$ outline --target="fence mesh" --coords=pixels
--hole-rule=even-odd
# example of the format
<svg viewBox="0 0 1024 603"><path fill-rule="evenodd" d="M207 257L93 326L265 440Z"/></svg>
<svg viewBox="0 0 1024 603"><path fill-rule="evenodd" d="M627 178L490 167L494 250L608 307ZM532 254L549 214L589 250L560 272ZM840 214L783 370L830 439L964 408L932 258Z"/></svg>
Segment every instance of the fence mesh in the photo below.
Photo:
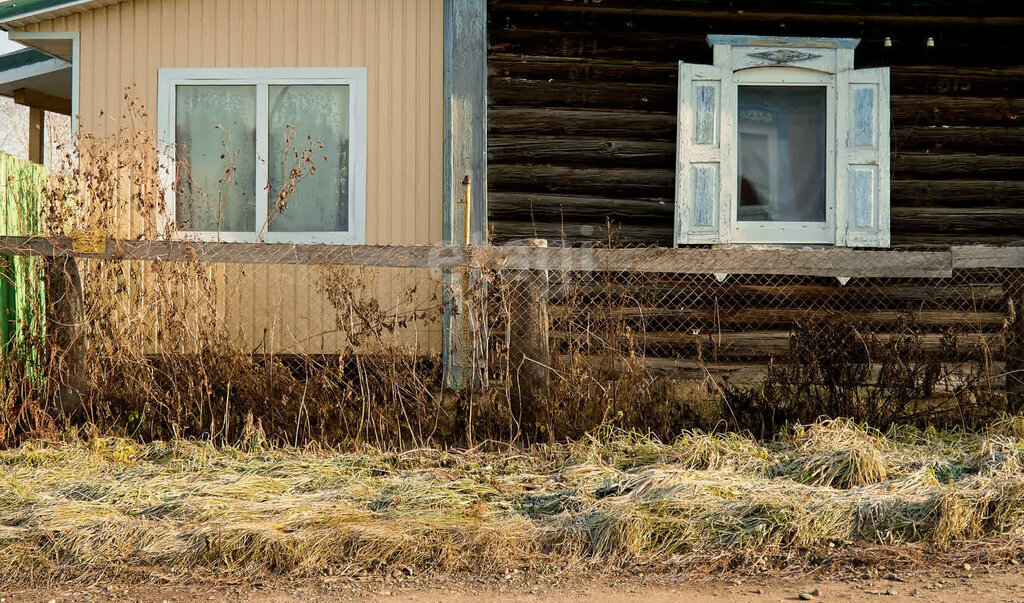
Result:
<svg viewBox="0 0 1024 603"><path fill-rule="evenodd" d="M787 422L839 414L880 425L901 422L973 422L1000 411L1021 409L1024 386L1024 270L1017 268L958 269L942 276L851 278L779 274L668 272L554 264L544 271L533 261L480 262L492 249L437 248L160 244L110 240L103 252L71 259L72 241L38 238L8 251L50 253L42 268L47 286L47 337L51 344L50 381L61 384L57 399L76 387L94 406L88 412L121 420L159 411L165 426L145 424L154 431L184 424L214 433L246 419L228 416L241 406L286 442L356 438L414 446L433 438L455 440L575 437L605 424L648 430L668 436L684 428L724 426L770 432ZM71 269L81 281L81 308L67 310L66 299L74 294ZM86 374L67 377L75 365Z"/></svg>

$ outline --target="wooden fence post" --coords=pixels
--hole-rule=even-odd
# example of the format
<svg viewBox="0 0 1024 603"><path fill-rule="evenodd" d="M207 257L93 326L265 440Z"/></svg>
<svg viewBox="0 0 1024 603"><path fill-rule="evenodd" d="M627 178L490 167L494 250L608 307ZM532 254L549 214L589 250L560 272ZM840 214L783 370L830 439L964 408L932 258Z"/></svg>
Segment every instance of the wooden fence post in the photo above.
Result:
<svg viewBox="0 0 1024 603"><path fill-rule="evenodd" d="M548 274L546 270L517 270L510 273L509 300L509 365L513 410L517 415L522 430L531 438L543 418L540 406L548 394L551 360L549 344L549 319L547 306L548 284ZM528 247L539 248L547 247L547 240L529 239L519 243Z"/></svg>
<svg viewBox="0 0 1024 603"><path fill-rule="evenodd" d="M1024 409L1024 270L1018 269L1011 269L1006 271L1005 285L1009 312L1009 320L1007 327L1005 362L1007 379L1006 386L1009 409L1016 412Z"/></svg>
<svg viewBox="0 0 1024 603"><path fill-rule="evenodd" d="M47 352L50 379L57 379L57 403L64 416L74 415L81 407L85 381L84 377L85 341L81 330L84 303L82 283L75 257L68 255L45 258Z"/></svg>

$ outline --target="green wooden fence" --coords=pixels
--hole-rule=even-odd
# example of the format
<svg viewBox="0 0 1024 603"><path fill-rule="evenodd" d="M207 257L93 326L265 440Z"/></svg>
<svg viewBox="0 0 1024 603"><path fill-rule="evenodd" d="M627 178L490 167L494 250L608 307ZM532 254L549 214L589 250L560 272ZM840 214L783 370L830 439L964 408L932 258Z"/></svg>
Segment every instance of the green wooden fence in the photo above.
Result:
<svg viewBox="0 0 1024 603"><path fill-rule="evenodd" d="M44 285L41 275L41 259L36 257L0 255L0 343L4 353L19 352L33 354L24 347L40 341L44 333ZM44 167L0 152L0 231L2 235L30 235L39 233L40 219L40 200L46 177Z"/></svg>

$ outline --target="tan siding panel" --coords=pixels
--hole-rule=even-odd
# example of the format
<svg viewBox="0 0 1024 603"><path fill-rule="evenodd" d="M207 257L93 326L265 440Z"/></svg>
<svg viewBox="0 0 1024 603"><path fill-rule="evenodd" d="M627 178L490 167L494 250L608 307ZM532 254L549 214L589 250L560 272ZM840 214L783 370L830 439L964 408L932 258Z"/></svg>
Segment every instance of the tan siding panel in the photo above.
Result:
<svg viewBox="0 0 1024 603"><path fill-rule="evenodd" d="M29 26L34 31L80 31L82 68L80 108L82 131L110 136L119 128L126 90L131 87L148 111L151 134L156 130L157 72L162 67L261 67L360 66L368 69L367 243L374 244L421 244L441 241L443 121L442 108L442 0L137 0ZM253 349L267 337L277 346L297 351L333 352L345 341L334 331L334 318L326 301L315 291L319 275L314 267L222 266L212 272L223 293L217 304L230 330ZM436 280L422 272L400 274L379 273L381 305L388 307L398 303L406 282ZM423 345L438 346L437 327L422 329L415 335ZM118 222L123 235L138 231L139 219L128 216ZM421 286L421 296L428 299L436 289Z"/></svg>

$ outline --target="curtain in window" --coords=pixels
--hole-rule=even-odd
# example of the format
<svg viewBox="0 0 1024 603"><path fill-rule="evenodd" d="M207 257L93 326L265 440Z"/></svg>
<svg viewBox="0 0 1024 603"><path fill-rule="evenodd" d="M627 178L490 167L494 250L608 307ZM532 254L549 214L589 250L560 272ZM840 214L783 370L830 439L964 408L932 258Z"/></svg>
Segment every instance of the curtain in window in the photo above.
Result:
<svg viewBox="0 0 1024 603"><path fill-rule="evenodd" d="M289 85L269 87L269 163L270 189L268 198L269 231L276 232L348 231L349 227L349 172L349 114L350 90L348 85Z"/></svg>
<svg viewBox="0 0 1024 603"><path fill-rule="evenodd" d="M176 222L179 228L190 231L253 232L255 227L256 117L256 86L176 86L176 129L175 133L177 160Z"/></svg>

